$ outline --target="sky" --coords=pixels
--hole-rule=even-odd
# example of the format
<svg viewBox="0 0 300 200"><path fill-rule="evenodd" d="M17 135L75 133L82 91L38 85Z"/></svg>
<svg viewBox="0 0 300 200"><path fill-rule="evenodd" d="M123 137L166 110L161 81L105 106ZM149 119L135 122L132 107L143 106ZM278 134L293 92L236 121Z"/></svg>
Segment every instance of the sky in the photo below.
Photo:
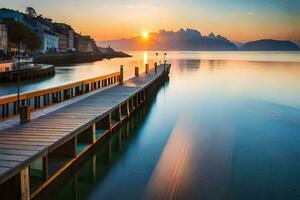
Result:
<svg viewBox="0 0 300 200"><path fill-rule="evenodd" d="M0 0L0 7L5 7L21 11L25 11L26 7L30 6L35 8L38 14L51 18L57 22L62 22L70 24L76 31L86 35L90 35L96 40L105 40L127 38L138 36L144 31L155 32L161 29L172 30L176 31L182 28L191 28L199 30L203 35L207 35L211 32L222 35L231 40L243 42L268 38L287 40L291 40L300 44L300 0L126 0L32 0L28 1L18 0Z"/></svg>

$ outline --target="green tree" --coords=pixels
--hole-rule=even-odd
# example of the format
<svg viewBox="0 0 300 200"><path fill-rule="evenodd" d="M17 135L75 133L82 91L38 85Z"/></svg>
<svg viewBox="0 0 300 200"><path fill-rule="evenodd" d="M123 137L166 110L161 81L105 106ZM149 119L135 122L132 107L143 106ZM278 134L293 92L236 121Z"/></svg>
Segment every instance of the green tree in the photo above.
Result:
<svg viewBox="0 0 300 200"><path fill-rule="evenodd" d="M33 32L32 32L26 27L22 24L18 22L12 21L6 21L6 25L8 30L8 35L9 41L14 42L12 43L17 43L21 42L25 44L28 49L32 51L35 50L39 49L41 45L41 41L39 37Z"/></svg>

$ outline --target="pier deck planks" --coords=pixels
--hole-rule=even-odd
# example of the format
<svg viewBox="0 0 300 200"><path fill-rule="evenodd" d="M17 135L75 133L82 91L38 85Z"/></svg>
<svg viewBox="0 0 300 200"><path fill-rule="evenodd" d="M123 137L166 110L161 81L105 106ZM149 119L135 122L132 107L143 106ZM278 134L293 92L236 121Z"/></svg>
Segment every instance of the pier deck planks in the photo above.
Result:
<svg viewBox="0 0 300 200"><path fill-rule="evenodd" d="M14 127L0 131L0 184L4 182L19 172L37 158L41 158L71 138L87 128L97 119L100 119L119 106L159 77L163 72L163 66L159 67L156 75L152 69L148 74L144 73L137 77L124 81L124 85L118 85L107 89L72 104L68 105L48 114L33 120L29 123L24 125L18 125Z"/></svg>

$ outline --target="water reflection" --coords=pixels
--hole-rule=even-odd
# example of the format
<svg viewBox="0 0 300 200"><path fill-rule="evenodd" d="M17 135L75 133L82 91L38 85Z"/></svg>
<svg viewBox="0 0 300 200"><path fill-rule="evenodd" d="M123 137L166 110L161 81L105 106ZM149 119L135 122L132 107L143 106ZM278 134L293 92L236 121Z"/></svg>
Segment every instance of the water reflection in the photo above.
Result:
<svg viewBox="0 0 300 200"><path fill-rule="evenodd" d="M299 191L300 179L300 151L299 147L300 139L299 133L300 129L300 62L248 61L216 61L199 59L199 53L190 53L191 59L187 59L187 53L168 53L172 66L170 77L170 81L159 90L154 102L139 114L141 118L137 117L124 124L120 131L104 143L96 153L96 167L93 168L94 158L89 159L70 181L54 194L56 199L76 198L81 199L212 199L297 199L300 195ZM143 64L143 52L136 57ZM266 57L271 58L269 52Z"/></svg>
<svg viewBox="0 0 300 200"><path fill-rule="evenodd" d="M163 62L163 56L164 52L158 52L158 56L156 56L156 52L127 52L134 57L128 58L118 58L109 60L105 60L92 63L87 63L63 66L56 66L56 74L54 77L32 82L32 81L23 82L21 86L21 92L25 92L49 88L85 79L92 78L110 73L115 72L120 70L120 65L124 65L125 80L134 76L134 67L138 66L142 68L139 70L143 73L145 64L148 63L152 68L156 60ZM167 60L171 62L181 61L179 62L198 62L201 60L205 61L210 60L210 66L216 67L223 65L220 63L228 60L230 64L234 60L235 63L244 63L247 61L261 61L260 63L264 65L270 65L271 60L273 63L271 64L284 66L285 64L300 62L299 52L222 52L167 52ZM0 96L16 93L16 85L13 83L0 83ZM278 61L289 61L287 62L276 62ZM193 65L197 67L198 64ZM193 63L189 64L192 66Z"/></svg>
<svg viewBox="0 0 300 200"><path fill-rule="evenodd" d="M176 123L176 124L166 144L158 162L149 181L148 185L146 190L145 199L183 199L181 195L184 186L186 186L188 182L187 178L190 174L191 170L192 152L192 139L187 133L186 135L186 130L191 130L192 124L183 122L180 118Z"/></svg>
<svg viewBox="0 0 300 200"><path fill-rule="evenodd" d="M148 62L148 52L144 52L144 64L147 64Z"/></svg>

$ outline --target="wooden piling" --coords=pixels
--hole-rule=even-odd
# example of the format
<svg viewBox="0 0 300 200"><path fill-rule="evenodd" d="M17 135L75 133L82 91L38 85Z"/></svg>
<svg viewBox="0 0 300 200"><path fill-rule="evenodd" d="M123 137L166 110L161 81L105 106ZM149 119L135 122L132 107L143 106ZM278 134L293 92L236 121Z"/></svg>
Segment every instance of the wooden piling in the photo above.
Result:
<svg viewBox="0 0 300 200"><path fill-rule="evenodd" d="M149 64L147 62L145 65L145 73L148 73L149 71Z"/></svg>
<svg viewBox="0 0 300 200"><path fill-rule="evenodd" d="M124 72L123 65L121 65L120 68L120 77L119 84L122 85L123 85L124 77Z"/></svg>
<svg viewBox="0 0 300 200"><path fill-rule="evenodd" d="M92 143L95 143L96 141L96 123L93 123L91 129L92 133L91 131L92 137Z"/></svg>
<svg viewBox="0 0 300 200"><path fill-rule="evenodd" d="M45 155L43 158L43 179L46 180L48 179L48 175L49 171L48 166L48 155Z"/></svg>
<svg viewBox="0 0 300 200"><path fill-rule="evenodd" d="M28 166L26 167L22 170L20 172L20 184L21 200L28 200L30 199L30 195L29 178L29 168Z"/></svg>
<svg viewBox="0 0 300 200"><path fill-rule="evenodd" d="M138 77L139 75L139 67L135 67L135 76Z"/></svg>

